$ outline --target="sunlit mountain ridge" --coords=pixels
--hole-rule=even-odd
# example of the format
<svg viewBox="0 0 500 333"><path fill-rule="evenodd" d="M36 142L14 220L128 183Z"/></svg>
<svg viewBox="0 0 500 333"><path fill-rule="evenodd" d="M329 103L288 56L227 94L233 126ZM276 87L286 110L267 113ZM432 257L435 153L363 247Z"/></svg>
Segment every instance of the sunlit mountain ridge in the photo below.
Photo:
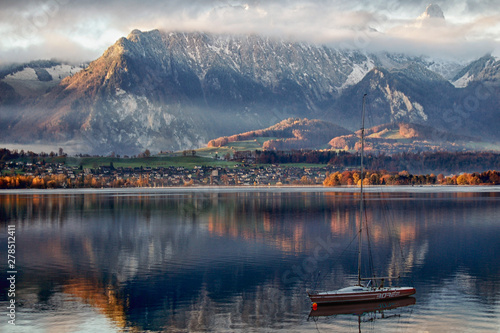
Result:
<svg viewBox="0 0 500 333"><path fill-rule="evenodd" d="M156 30L145 32L134 30L126 37L121 38L97 59L80 71L69 69L70 75L45 89L31 89L35 93L23 94L21 81L12 84L16 71L2 78L0 92L1 142L27 144L51 143L63 146L70 143L76 151L106 154L113 152L130 154L148 149L154 151L199 148L216 138L266 128L291 117L325 120L352 131L359 129L362 94L368 93L367 110L371 126L400 122L421 124L474 137L490 142L498 142L499 62L493 57L468 66L421 57L385 53L371 54L355 50L337 49L322 45L293 42L255 35L221 35L198 32L167 32ZM48 69L40 68L30 84L46 84Z"/></svg>

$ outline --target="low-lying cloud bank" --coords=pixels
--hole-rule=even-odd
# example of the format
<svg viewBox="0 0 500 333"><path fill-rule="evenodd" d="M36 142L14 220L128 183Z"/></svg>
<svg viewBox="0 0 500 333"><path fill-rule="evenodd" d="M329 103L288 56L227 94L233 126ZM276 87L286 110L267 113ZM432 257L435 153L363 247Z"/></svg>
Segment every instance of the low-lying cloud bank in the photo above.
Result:
<svg viewBox="0 0 500 333"><path fill-rule="evenodd" d="M148 30L158 28L169 31L204 31L216 33L254 33L296 41L304 41L343 47L360 48L369 51L389 51L457 58L466 60L491 52L498 52L500 41L500 8L496 0L482 1L463 0L457 1L443 0L427 15L422 15L428 5L427 1L364 1L347 2L338 0L322 1L289 0L269 1L251 0L247 1L197 0L187 1L133 0L107 1L46 0L39 2L25 2L6 0L2 5L0 16L0 31L3 37L0 43L0 63L55 57L77 61L91 60L97 57L120 37L125 36L133 29ZM437 8L442 9L443 17L434 14L440 12Z"/></svg>

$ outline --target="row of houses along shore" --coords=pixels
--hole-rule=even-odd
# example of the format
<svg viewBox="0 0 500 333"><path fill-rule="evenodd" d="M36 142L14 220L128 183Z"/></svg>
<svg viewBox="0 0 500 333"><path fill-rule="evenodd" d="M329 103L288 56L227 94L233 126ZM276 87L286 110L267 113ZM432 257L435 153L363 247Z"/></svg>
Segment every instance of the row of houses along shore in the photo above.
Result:
<svg viewBox="0 0 500 333"><path fill-rule="evenodd" d="M74 187L78 186L89 187L120 187L135 186L156 187L179 186L227 186L234 185L245 186L268 185L318 185L322 184L327 173L336 171L332 165L323 165L316 167L303 167L274 165L266 166L245 165L238 167L195 166L194 168L180 167L115 167L111 164L107 166L100 166L93 168L83 168L79 166L70 166L60 163L35 163L9 162L0 166L4 174L22 174L29 177L58 179L62 184L56 187Z"/></svg>

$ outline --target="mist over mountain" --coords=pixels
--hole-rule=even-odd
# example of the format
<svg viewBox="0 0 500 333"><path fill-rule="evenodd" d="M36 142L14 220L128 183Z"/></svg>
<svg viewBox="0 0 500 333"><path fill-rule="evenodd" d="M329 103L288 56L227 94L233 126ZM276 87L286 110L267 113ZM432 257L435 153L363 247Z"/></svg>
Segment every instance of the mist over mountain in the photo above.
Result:
<svg viewBox="0 0 500 333"><path fill-rule="evenodd" d="M422 20L431 19L445 19L444 14L440 6L436 4L429 4L424 12L418 19Z"/></svg>
<svg viewBox="0 0 500 333"><path fill-rule="evenodd" d="M80 152L130 154L149 149L155 151L197 148L216 138L269 127L284 119L296 117L328 121L353 131L359 129L362 94L368 93L367 108L372 126L394 122L424 124L444 130L459 131L466 135L492 141L499 141L498 126L498 62L492 57L467 66L447 61L389 53L371 54L304 43L295 43L254 35L219 35L196 32L190 33L134 30L125 38L121 38L100 57L84 68L69 70L69 75L54 76L47 68L25 69L5 75L0 81L0 96L1 142L74 144ZM13 77L28 70L31 82L13 81Z"/></svg>

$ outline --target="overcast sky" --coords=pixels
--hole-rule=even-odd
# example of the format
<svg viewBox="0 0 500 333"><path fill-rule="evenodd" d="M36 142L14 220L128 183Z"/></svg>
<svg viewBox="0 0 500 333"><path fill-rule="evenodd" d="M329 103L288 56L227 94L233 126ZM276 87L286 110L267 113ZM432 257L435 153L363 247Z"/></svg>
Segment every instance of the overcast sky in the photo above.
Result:
<svg viewBox="0 0 500 333"><path fill-rule="evenodd" d="M13 61L54 58L76 61L88 61L98 57L119 38L128 35L132 29L148 30L155 29L182 31L203 31L219 33L257 33L297 41L304 41L342 47L360 48L369 51L384 50L465 59L472 59L490 52L500 56L500 0L445 0L433 2L442 8L444 19L437 18L427 19L419 18L429 4L429 0L362 0L356 1L334 0L267 0L230 1L220 0L98 0L81 1L75 0L0 0L0 64Z"/></svg>

